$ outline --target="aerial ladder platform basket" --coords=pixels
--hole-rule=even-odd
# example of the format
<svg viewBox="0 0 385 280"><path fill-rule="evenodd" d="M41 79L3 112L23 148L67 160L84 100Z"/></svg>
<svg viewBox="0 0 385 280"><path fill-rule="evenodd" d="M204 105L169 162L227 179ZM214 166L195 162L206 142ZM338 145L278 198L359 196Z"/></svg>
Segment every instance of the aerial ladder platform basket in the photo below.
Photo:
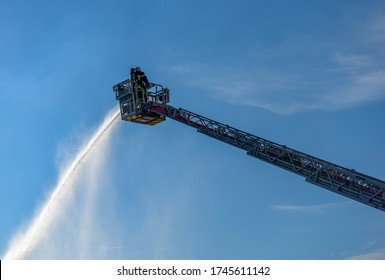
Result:
<svg viewBox="0 0 385 280"><path fill-rule="evenodd" d="M150 107L155 105L164 106L169 102L169 90L161 85L153 83L146 89L142 89L138 88L137 82L128 79L114 86L113 89L120 106L122 120L149 125L155 125L165 120L165 116L150 110Z"/></svg>

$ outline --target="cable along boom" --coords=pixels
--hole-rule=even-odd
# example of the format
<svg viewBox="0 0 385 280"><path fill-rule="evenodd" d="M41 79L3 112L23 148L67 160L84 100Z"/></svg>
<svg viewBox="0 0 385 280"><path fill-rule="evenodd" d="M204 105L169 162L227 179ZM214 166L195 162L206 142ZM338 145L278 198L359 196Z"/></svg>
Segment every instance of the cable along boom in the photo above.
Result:
<svg viewBox="0 0 385 280"><path fill-rule="evenodd" d="M381 180L335 164L287 147L240 130L184 109L168 105L170 98L168 89L160 85L152 83L150 88L146 92L146 100L139 100L136 81L126 80L114 86L115 96L119 101L122 119L127 121L150 125L154 125L164 121L167 117L193 127L199 132L216 139L241 149L251 156L301 176L308 182L380 210L385 211L385 182Z"/></svg>

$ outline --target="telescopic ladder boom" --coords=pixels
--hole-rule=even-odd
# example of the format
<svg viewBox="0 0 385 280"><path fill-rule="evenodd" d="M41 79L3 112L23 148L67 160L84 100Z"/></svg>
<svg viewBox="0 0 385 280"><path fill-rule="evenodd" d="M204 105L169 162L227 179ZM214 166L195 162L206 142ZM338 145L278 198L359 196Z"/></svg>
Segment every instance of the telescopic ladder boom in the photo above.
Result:
<svg viewBox="0 0 385 280"><path fill-rule="evenodd" d="M197 129L197 131L213 138L229 144L241 149L251 156L301 176L308 182L349 198L381 210L385 212L385 182L376 178L367 175L338 165L273 142L216 121L181 108L176 108L167 104L169 101L169 90L158 85L155 85L162 88L149 93L147 102L140 102L133 106L133 111L127 112L126 100L127 96L121 92L116 91L117 85L113 87L116 92L116 97L120 102L122 118L129 121L134 121L129 117L132 115L140 115L143 119L148 115L163 120L167 117ZM123 95L125 98L118 98Z"/></svg>
<svg viewBox="0 0 385 280"><path fill-rule="evenodd" d="M381 210L385 212L385 182L380 180L358 172L315 157L251 134L213 120L181 108L177 109L169 105L164 106L151 106L150 110L159 114L195 128L201 133L244 150L249 155L301 176L308 182Z"/></svg>

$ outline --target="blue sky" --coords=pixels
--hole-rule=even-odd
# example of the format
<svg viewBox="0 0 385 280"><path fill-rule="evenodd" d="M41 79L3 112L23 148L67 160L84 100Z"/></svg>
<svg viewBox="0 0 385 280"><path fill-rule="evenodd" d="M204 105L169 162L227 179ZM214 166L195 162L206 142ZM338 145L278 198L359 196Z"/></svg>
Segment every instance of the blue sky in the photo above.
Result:
<svg viewBox="0 0 385 280"><path fill-rule="evenodd" d="M385 131L383 127L385 99L385 7L384 1L150 1L33 1L5 0L0 5L0 121L2 130L0 140L0 252L4 252L15 233L31 219L56 182L63 159L74 153L84 138L97 127L109 110L117 105L111 86L127 78L130 67L140 65L151 81L165 85L171 89L171 103L270 140L385 180ZM120 121L108 142L99 178L100 184L92 213L110 213L97 216L99 229L106 232L103 241L95 240L87 244L102 244L108 255L89 250L87 255L56 253L55 258L83 258L248 259L318 259L385 258L385 217L384 213L306 183L303 179L247 156L241 151L197 133L193 129L169 120L152 128ZM74 232L83 224L72 203L65 219L48 239L55 240L57 231ZM79 179L79 190L90 181ZM78 197L89 199L89 193L85 192ZM89 165L90 177L96 176ZM76 242L70 246L81 246Z"/></svg>

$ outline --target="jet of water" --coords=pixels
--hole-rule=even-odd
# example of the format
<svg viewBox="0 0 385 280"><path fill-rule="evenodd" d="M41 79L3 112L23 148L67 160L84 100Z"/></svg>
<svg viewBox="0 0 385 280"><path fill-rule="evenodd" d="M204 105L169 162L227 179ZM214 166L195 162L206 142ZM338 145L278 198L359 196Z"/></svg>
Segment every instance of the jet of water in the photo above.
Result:
<svg viewBox="0 0 385 280"><path fill-rule="evenodd" d="M103 122L82 148L78 152L68 166L64 169L59 178L57 183L52 192L37 214L32 220L26 231L20 234L13 239L8 250L3 257L5 259L23 259L30 251L34 249L37 245L44 237L46 225L51 223L57 216L61 209L66 198L72 190L67 189L72 187L77 184L68 184L75 171L80 167L91 150L110 129L118 118L120 111L115 109L108 114Z"/></svg>

